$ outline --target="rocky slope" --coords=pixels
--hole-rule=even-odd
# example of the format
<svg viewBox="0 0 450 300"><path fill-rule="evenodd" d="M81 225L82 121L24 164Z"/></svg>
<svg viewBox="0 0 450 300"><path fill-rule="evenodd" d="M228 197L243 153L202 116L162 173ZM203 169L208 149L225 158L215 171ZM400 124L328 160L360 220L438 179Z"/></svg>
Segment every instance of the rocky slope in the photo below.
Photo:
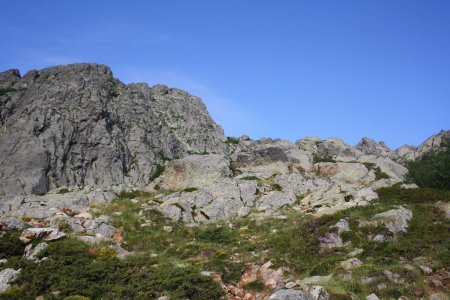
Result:
<svg viewBox="0 0 450 300"><path fill-rule="evenodd" d="M2 92L0 102L0 197L23 194L44 193L59 186L88 186L109 187L122 184L126 186L142 186L150 182L158 166L166 160L182 157L190 153L225 153L226 148L222 129L214 123L200 99L180 90L158 85L151 88L144 84L125 84L114 78L110 69L106 66L93 64L75 64L28 72L21 78L17 69L0 73L0 86Z"/></svg>
<svg viewBox="0 0 450 300"><path fill-rule="evenodd" d="M144 84L124 84L114 78L109 67L93 64L76 64L29 72L22 78L16 69L0 73L0 119L2 127L0 134L0 214L51 217L49 208L60 209L67 207L76 210L81 206L110 201L120 191L137 189L155 193L161 198L160 203L152 203L148 209L157 209L172 221L182 220L187 223L203 223L229 219L238 216L271 215L281 208L288 206L298 210L318 215L327 214L351 207L365 205L377 199L376 189L404 181L406 168L397 162L403 159L415 158L441 144L450 131L443 131L427 140L414 151L404 147L393 152L383 143L365 137L354 147L337 138L322 139L311 137L301 139L294 144L288 141L272 139L251 140L248 136L225 139L222 129L213 122L201 100L182 91L158 85L151 88Z"/></svg>

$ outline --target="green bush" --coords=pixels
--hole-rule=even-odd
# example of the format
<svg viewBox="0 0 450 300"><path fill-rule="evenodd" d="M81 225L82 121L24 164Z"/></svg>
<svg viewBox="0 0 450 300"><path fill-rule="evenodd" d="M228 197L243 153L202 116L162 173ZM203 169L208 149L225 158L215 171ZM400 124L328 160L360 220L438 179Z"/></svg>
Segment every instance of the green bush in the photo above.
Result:
<svg viewBox="0 0 450 300"><path fill-rule="evenodd" d="M217 227L209 226L200 230L197 236L199 240L207 242L226 244L232 242L235 237L236 232L225 226Z"/></svg>
<svg viewBox="0 0 450 300"><path fill-rule="evenodd" d="M11 88L0 88L0 96L2 96L6 94L6 93L13 92L17 91L17 89Z"/></svg>
<svg viewBox="0 0 450 300"><path fill-rule="evenodd" d="M48 259L36 264L32 264L25 266L15 282L17 287L14 291L14 296L18 299L34 299L42 294L46 299L62 300L71 296L75 299L73 295L81 295L93 299L154 299L162 295L166 295L173 299L219 299L223 294L222 288L209 277L202 276L199 269L191 266L179 267L144 255L131 257L124 260L109 256L99 259L88 253L88 247L80 241L72 239L68 239L51 243L44 254ZM55 295L54 291L60 291Z"/></svg>
<svg viewBox="0 0 450 300"><path fill-rule="evenodd" d="M122 192L117 195L119 199L132 199L141 196L142 194L141 192L136 190L136 191L127 192L125 191Z"/></svg>
<svg viewBox="0 0 450 300"><path fill-rule="evenodd" d="M316 155L316 153L313 157L313 162L316 163L323 162L327 162L336 163L337 161L330 156L324 156Z"/></svg>
<svg viewBox="0 0 450 300"><path fill-rule="evenodd" d="M11 231L10 232L6 232L5 235L1 236L0 239L0 259L9 258L12 256L22 255L24 251L25 246L23 244L19 239L21 232Z"/></svg>
<svg viewBox="0 0 450 300"><path fill-rule="evenodd" d="M156 169L154 174L150 176L149 180L150 182L154 180L160 176L164 171L165 170L165 166L163 165L158 165Z"/></svg>
<svg viewBox="0 0 450 300"><path fill-rule="evenodd" d="M450 146L440 151L431 151L425 154L420 158L415 161L409 162L407 164L408 171L407 175L407 179L415 183L421 187L437 188L442 189L450 189Z"/></svg>
<svg viewBox="0 0 450 300"><path fill-rule="evenodd" d="M246 176L239 179L244 180L259 180L261 179L255 176Z"/></svg>
<svg viewBox="0 0 450 300"><path fill-rule="evenodd" d="M57 193L58 194L65 194L70 192L70 190L66 188L64 188L60 189Z"/></svg>
<svg viewBox="0 0 450 300"><path fill-rule="evenodd" d="M382 171L381 171L380 167L376 167L374 170L375 172L375 176L376 180L384 179L388 179L391 177L388 174Z"/></svg>

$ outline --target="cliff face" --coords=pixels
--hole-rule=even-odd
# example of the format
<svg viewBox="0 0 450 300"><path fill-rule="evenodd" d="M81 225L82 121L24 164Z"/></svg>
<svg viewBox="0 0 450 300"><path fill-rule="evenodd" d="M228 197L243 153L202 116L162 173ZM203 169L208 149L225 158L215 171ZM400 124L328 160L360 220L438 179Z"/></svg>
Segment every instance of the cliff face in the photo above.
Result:
<svg viewBox="0 0 450 300"><path fill-rule="evenodd" d="M22 79L17 69L0 73L0 168L0 197L45 192L60 186L89 185L104 187L121 184L132 186L141 186L150 182L158 167L164 160L178 158L194 153L225 153L226 147L222 128L214 123L200 99L180 90L158 85L150 88L145 84L125 84L114 78L110 69L106 66L94 64L75 64L28 72Z"/></svg>

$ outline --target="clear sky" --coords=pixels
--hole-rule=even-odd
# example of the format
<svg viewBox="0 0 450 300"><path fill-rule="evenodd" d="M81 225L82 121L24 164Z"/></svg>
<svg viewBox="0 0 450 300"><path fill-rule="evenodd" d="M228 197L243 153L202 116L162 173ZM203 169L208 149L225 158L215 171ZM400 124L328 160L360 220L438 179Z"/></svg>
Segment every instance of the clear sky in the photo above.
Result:
<svg viewBox="0 0 450 300"><path fill-rule="evenodd" d="M450 0L379 0L375 1L351 0L310 1L294 0L267 1L263 0L238 0L216 1L206 0L114 1L0 0L0 70L18 67L23 75L26 71L54 65L81 62L94 62L110 65L116 77L127 83L134 82L162 83L185 90L202 98L216 122L223 127L227 135L236 136L247 134L253 138L276 137L293 140L307 136L331 137L337 136L354 145L363 135L384 141L392 148L405 144L417 145L427 137L443 129L450 129Z"/></svg>

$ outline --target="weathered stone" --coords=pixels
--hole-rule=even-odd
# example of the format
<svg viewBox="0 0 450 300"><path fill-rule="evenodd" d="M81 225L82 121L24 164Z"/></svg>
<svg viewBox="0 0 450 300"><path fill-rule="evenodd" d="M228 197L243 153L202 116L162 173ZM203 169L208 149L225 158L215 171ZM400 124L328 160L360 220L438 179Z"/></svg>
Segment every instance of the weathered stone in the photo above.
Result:
<svg viewBox="0 0 450 300"><path fill-rule="evenodd" d="M366 297L366 300L380 300L376 294L373 293L369 295Z"/></svg>
<svg viewBox="0 0 450 300"><path fill-rule="evenodd" d="M337 233L340 234L344 232L352 231L351 230L348 221L345 219L340 219L336 224L331 227L332 228L337 228Z"/></svg>
<svg viewBox="0 0 450 300"><path fill-rule="evenodd" d="M353 257L357 256L358 255L363 253L364 251L364 250L360 248L357 248L355 249L349 253L348 252L348 256Z"/></svg>
<svg viewBox="0 0 450 300"><path fill-rule="evenodd" d="M430 275L433 271L433 269L427 266L419 265L421 266L419 266L422 272L426 275Z"/></svg>
<svg viewBox="0 0 450 300"><path fill-rule="evenodd" d="M380 171L385 173L388 175L391 182L391 185L398 182L402 182L405 178L405 176L408 170L402 165L396 162L389 157L385 157L370 155L366 155L364 156L358 157L358 161L362 163L366 163L373 164L374 168L379 168Z"/></svg>
<svg viewBox="0 0 450 300"><path fill-rule="evenodd" d="M318 238L320 245L321 252L328 252L333 250L334 249L343 247L343 243L341 238L337 233L333 232L331 233L327 233L323 236Z"/></svg>
<svg viewBox="0 0 450 300"><path fill-rule="evenodd" d="M254 205L254 201L256 196L257 188L257 182L254 180L240 180L237 182L240 193L240 197L245 205L245 206L249 207L253 207Z"/></svg>
<svg viewBox="0 0 450 300"><path fill-rule="evenodd" d="M321 188L315 192L311 193L301 200L301 204L302 210L313 213L318 216L330 214L355 206L363 206L368 204L372 201L378 199L378 195L370 188L361 188L357 186L340 182L335 182Z"/></svg>
<svg viewBox="0 0 450 300"><path fill-rule="evenodd" d="M91 245L95 245L98 244L98 240L95 237L91 236L78 236L77 238L81 241L82 241L87 244Z"/></svg>
<svg viewBox="0 0 450 300"><path fill-rule="evenodd" d="M438 208L442 211L447 219L450 219L450 202L440 202L438 203L437 204Z"/></svg>
<svg viewBox="0 0 450 300"><path fill-rule="evenodd" d="M20 272L20 270L16 270L9 268L8 268L1 271L0 272L0 293L2 293L7 290L10 286L9 283L13 281L17 276Z"/></svg>
<svg viewBox="0 0 450 300"><path fill-rule="evenodd" d="M387 279L393 283L398 284L402 284L404 283L404 279L398 274L390 271L388 270L383 270L383 274Z"/></svg>
<svg viewBox="0 0 450 300"><path fill-rule="evenodd" d="M159 188L167 190L182 190L188 188L201 188L218 182L231 175L231 171L229 168L229 162L223 155L213 154L208 155L190 155L183 158L171 161L166 167L164 173L152 184Z"/></svg>
<svg viewBox="0 0 450 300"><path fill-rule="evenodd" d="M403 207L404 206L400 206L396 209L394 209L381 213L377 214L372 217L372 221L378 224L383 224L389 231L395 235L397 234L406 232L408 225L408 221L412 219L413 216L412 211Z"/></svg>
<svg viewBox="0 0 450 300"><path fill-rule="evenodd" d="M310 285L325 284L331 280L333 276L332 275L328 275L326 276L314 276L306 277L301 280L298 281L298 284Z"/></svg>
<svg viewBox="0 0 450 300"><path fill-rule="evenodd" d="M362 266L363 262L360 260L356 258L351 258L347 260L340 263L340 266L344 268L346 270L354 269L359 267Z"/></svg>
<svg viewBox="0 0 450 300"><path fill-rule="evenodd" d="M330 298L330 296L326 290L321 286L311 286L313 287L309 288L307 292L308 296L308 300L329 300Z"/></svg>
<svg viewBox="0 0 450 300"><path fill-rule="evenodd" d="M51 241L59 239L65 237L66 235L65 233L58 230L54 228L30 228L23 231L19 239L24 243L27 243L33 240L41 238L45 241Z"/></svg>
<svg viewBox="0 0 450 300"><path fill-rule="evenodd" d="M400 188L407 189L414 189L419 188L416 184L412 183L413 184L404 184L406 183L402 184L401 183Z"/></svg>
<svg viewBox="0 0 450 300"><path fill-rule="evenodd" d="M389 156L391 155L391 151L387 145L383 142L377 142L374 140L370 138L365 137L354 147L357 149L368 155L385 156Z"/></svg>
<svg viewBox="0 0 450 300"><path fill-rule="evenodd" d="M124 249L118 244L115 243L109 246L108 247L116 252L116 256L120 259L123 259L129 256L135 254L132 252L130 252Z"/></svg>
<svg viewBox="0 0 450 300"><path fill-rule="evenodd" d="M449 300L449 296L445 293L439 292L433 292L429 294L429 300Z"/></svg>
<svg viewBox="0 0 450 300"><path fill-rule="evenodd" d="M276 175L274 179L275 183L282 187L283 192L291 193L295 195L302 195L314 192L325 186L328 186L329 184L326 180L308 175L296 173L290 173L288 174Z"/></svg>
<svg viewBox="0 0 450 300"><path fill-rule="evenodd" d="M295 198L293 194L287 194L283 192L277 191L273 191L268 194L263 196L259 199L256 202L256 206L260 211L264 211L266 213L270 213L270 214L274 212L278 209L284 206L294 204L296 199Z"/></svg>
<svg viewBox="0 0 450 300"><path fill-rule="evenodd" d="M59 194L53 191L41 196L36 195L22 196L17 196L0 203L0 215L5 214L16 217L22 217L24 216L34 218L51 220L56 214L60 214L65 211L85 211L88 206L94 204L103 204L111 200L115 197L115 194L110 191L105 191L99 188L88 186L81 187L83 188L74 187L71 192L63 194Z"/></svg>
<svg viewBox="0 0 450 300"><path fill-rule="evenodd" d="M263 282L265 287L271 290L284 287L283 277L284 271L282 268L275 270L271 269L272 263L269 261L261 266L255 265L250 265L245 268L242 273L240 280L240 285L243 286L250 283L258 281Z"/></svg>
<svg viewBox="0 0 450 300"><path fill-rule="evenodd" d="M316 163L315 166L317 173L321 175L326 177L331 178L342 180L349 183L367 183L373 181L375 178L368 177L369 173L368 169L362 164L358 163Z"/></svg>
<svg viewBox="0 0 450 300"><path fill-rule="evenodd" d="M409 145L404 145L398 148L393 152L393 156L398 159L407 160L412 160L415 158L415 154L414 152L416 151L417 147Z"/></svg>
<svg viewBox="0 0 450 300"><path fill-rule="evenodd" d="M301 150L290 142L285 140L263 138L256 141L245 141L241 140L238 145L235 152L232 156L232 160L238 164L239 169L259 173L256 169L252 169L252 167L259 166L266 166L276 163L280 163L286 167L292 164L296 164L304 170L309 170L312 166L312 155L309 153Z"/></svg>
<svg viewBox="0 0 450 300"><path fill-rule="evenodd" d="M309 300L309 299L308 295L304 292L299 290L291 289L281 289L272 294L268 299L271 300Z"/></svg>
<svg viewBox="0 0 450 300"><path fill-rule="evenodd" d="M32 244L28 245L27 246L25 249L25 253L24 255L26 259L31 260L37 260L37 256L48 247L48 244L44 242L43 243L39 243L39 244L33 247L33 245Z"/></svg>
<svg viewBox="0 0 450 300"><path fill-rule="evenodd" d="M27 225L26 223L19 219L15 218L0 218L0 230L20 230L24 229Z"/></svg>

